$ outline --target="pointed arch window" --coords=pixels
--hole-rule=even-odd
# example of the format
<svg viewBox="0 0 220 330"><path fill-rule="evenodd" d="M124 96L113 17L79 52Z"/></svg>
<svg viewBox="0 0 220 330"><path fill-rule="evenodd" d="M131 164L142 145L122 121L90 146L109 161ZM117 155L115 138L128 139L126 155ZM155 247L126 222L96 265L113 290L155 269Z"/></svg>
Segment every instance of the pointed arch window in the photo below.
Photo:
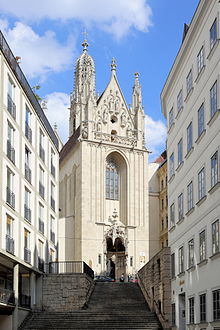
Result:
<svg viewBox="0 0 220 330"><path fill-rule="evenodd" d="M106 167L106 199L117 200L119 200L119 173L118 168L114 161L115 160L107 160Z"/></svg>

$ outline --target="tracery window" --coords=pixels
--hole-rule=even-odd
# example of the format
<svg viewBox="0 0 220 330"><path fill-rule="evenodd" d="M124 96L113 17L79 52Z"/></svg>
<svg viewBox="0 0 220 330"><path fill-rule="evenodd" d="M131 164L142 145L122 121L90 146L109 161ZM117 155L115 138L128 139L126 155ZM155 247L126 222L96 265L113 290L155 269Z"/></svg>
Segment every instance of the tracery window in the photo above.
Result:
<svg viewBox="0 0 220 330"><path fill-rule="evenodd" d="M118 168L113 160L111 159L112 160L107 160L106 167L106 199L117 200L119 200L119 175Z"/></svg>

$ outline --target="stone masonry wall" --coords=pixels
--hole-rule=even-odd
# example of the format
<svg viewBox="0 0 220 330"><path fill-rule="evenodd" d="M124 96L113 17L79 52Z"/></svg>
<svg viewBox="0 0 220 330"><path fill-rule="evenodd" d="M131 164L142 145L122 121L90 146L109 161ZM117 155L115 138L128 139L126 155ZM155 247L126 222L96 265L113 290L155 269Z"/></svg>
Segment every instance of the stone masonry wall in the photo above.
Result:
<svg viewBox="0 0 220 330"><path fill-rule="evenodd" d="M155 311L164 329L170 329L171 305L171 286L170 253L170 247L165 247L158 253L144 266L139 270L138 274L139 280L139 284L144 295L148 303L151 310Z"/></svg>
<svg viewBox="0 0 220 330"><path fill-rule="evenodd" d="M43 310L54 312L71 312L71 311L83 308L86 304L94 288L94 281L90 277L85 274L61 274L57 275L53 274L48 274L43 277L42 302L42 306Z"/></svg>

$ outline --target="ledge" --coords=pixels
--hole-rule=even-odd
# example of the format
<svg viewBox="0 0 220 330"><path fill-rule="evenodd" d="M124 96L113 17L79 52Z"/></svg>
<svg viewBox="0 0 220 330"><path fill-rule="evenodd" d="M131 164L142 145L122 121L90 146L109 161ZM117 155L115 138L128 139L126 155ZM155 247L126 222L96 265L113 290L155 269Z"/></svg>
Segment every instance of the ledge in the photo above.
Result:
<svg viewBox="0 0 220 330"><path fill-rule="evenodd" d="M168 133L170 133L175 125L175 123L174 121L170 127L169 126Z"/></svg>
<svg viewBox="0 0 220 330"><path fill-rule="evenodd" d="M192 148L189 150L185 156L185 159L188 159L192 153L194 149L193 145Z"/></svg>
<svg viewBox="0 0 220 330"><path fill-rule="evenodd" d="M193 92L194 88L193 86L188 93L185 99L184 98L184 102L187 102Z"/></svg>
<svg viewBox="0 0 220 330"><path fill-rule="evenodd" d="M197 136L199 137L195 140L195 144L196 142L198 144L202 139L206 133L206 129L204 129L202 133L201 132L200 136Z"/></svg>
<svg viewBox="0 0 220 330"><path fill-rule="evenodd" d="M178 166L176 169L176 170L178 173L183 166L184 162L185 161L182 161Z"/></svg>
<svg viewBox="0 0 220 330"><path fill-rule="evenodd" d="M175 119L179 119L178 118L182 112L183 108L183 106L182 105L180 109L179 110L179 112L177 109L177 114L175 118Z"/></svg>
<svg viewBox="0 0 220 330"><path fill-rule="evenodd" d="M216 259L220 257L220 251L217 252L208 258L210 258L212 260Z"/></svg>
<svg viewBox="0 0 220 330"><path fill-rule="evenodd" d="M176 226L174 225L169 229L169 232L175 231L174 230Z"/></svg>
<svg viewBox="0 0 220 330"><path fill-rule="evenodd" d="M196 267L194 266L196 265L194 265L190 266L187 270L187 272L189 272L194 271Z"/></svg>
<svg viewBox="0 0 220 330"><path fill-rule="evenodd" d="M217 109L213 116L211 118L208 122L209 123L207 123L209 127L213 124L214 121L218 118L220 111L220 109Z"/></svg>
<svg viewBox="0 0 220 330"><path fill-rule="evenodd" d="M217 182L208 192L211 194L215 192L220 186L220 182Z"/></svg>
<svg viewBox="0 0 220 330"><path fill-rule="evenodd" d="M173 174L168 181L168 183L171 183L173 180L175 176L175 174Z"/></svg>
<svg viewBox="0 0 220 330"><path fill-rule="evenodd" d="M176 280L176 276L175 276L171 278L171 282L172 281Z"/></svg>
<svg viewBox="0 0 220 330"><path fill-rule="evenodd" d="M184 217L183 217L177 221L176 224L178 224L178 225L182 223L184 219Z"/></svg>
<svg viewBox="0 0 220 330"><path fill-rule="evenodd" d="M201 267L207 264L208 263L208 259L205 259L201 261L196 265L199 267Z"/></svg>
<svg viewBox="0 0 220 330"><path fill-rule="evenodd" d="M195 208L196 207L192 207L185 215L188 216L192 213L193 213L193 212Z"/></svg>
<svg viewBox="0 0 220 330"><path fill-rule="evenodd" d="M219 41L220 39L216 39L216 41L212 48L211 49L207 57L207 59L211 59L212 56L215 51L215 50L217 47L219 43Z"/></svg>
<svg viewBox="0 0 220 330"><path fill-rule="evenodd" d="M184 271L180 273L176 276L181 277L185 275L185 271Z"/></svg>
<svg viewBox="0 0 220 330"><path fill-rule="evenodd" d="M207 196L205 195L195 204L198 206L200 206L207 198Z"/></svg>
<svg viewBox="0 0 220 330"><path fill-rule="evenodd" d="M203 65L202 69L200 71L197 76L195 80L195 83L198 83L202 75L205 70L205 65Z"/></svg>

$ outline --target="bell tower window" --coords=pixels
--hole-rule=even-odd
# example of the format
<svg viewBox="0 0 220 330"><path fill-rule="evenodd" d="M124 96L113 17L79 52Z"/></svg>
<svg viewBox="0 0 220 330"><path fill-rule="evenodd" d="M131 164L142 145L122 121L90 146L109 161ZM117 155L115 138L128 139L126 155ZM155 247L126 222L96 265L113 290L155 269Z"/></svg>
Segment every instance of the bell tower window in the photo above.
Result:
<svg viewBox="0 0 220 330"><path fill-rule="evenodd" d="M106 167L106 199L115 200L119 200L119 173L118 168L115 163L114 160L107 160Z"/></svg>

